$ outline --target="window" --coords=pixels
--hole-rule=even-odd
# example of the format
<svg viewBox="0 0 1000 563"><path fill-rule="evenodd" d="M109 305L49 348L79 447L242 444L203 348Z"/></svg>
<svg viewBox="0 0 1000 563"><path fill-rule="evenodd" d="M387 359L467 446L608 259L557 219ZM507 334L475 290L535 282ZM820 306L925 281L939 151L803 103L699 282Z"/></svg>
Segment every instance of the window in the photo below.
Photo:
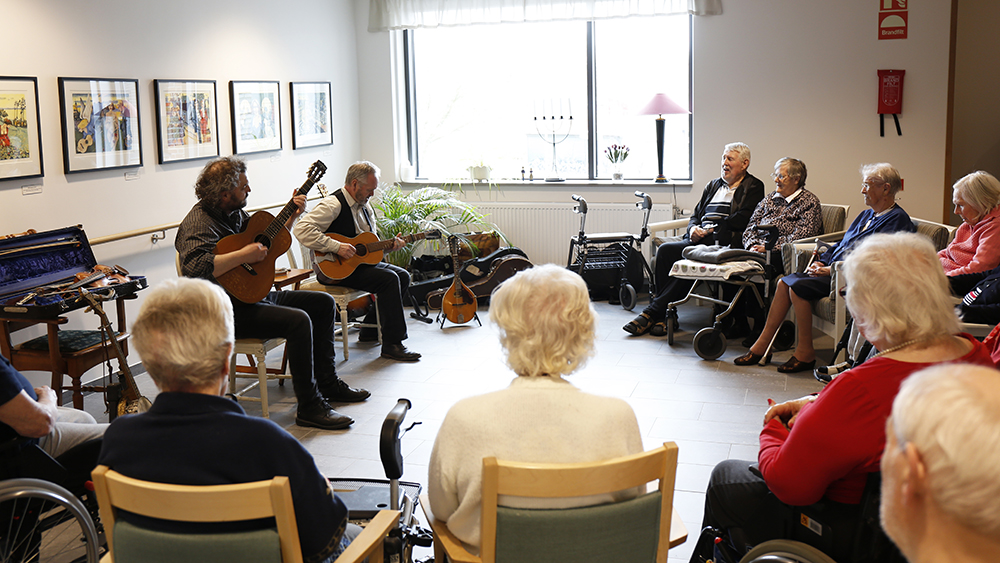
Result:
<svg viewBox="0 0 1000 563"><path fill-rule="evenodd" d="M442 179L468 177L467 167L483 164L493 168L492 178L521 178L521 169L537 178L560 177L573 180L610 179L614 168L604 156L604 149L612 144L626 144L631 151L621 170L627 178L651 179L657 174L655 116L637 115L656 93L663 92L682 106L690 107L690 16L663 16L600 20L595 22L573 21L444 27L406 31L410 155L421 178ZM690 179L690 115L666 115L664 174L669 178Z"/></svg>

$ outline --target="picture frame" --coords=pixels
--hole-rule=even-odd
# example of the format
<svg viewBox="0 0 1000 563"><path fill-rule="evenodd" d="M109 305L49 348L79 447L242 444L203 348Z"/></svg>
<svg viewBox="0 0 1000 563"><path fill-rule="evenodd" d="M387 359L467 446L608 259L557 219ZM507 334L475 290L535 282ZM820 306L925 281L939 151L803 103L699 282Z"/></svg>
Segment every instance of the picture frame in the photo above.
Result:
<svg viewBox="0 0 1000 563"><path fill-rule="evenodd" d="M212 80L158 80L154 81L154 94L156 102L156 118L159 164L215 157L219 156L219 132L218 127L216 82Z"/></svg>
<svg viewBox="0 0 1000 563"><path fill-rule="evenodd" d="M40 113L38 105L37 77L0 76L0 180L33 178L44 176L42 145L40 138Z"/></svg>
<svg viewBox="0 0 1000 563"><path fill-rule="evenodd" d="M292 150L298 149L333 144L333 121L331 101L331 82L290 82L290 89L292 133Z"/></svg>
<svg viewBox="0 0 1000 563"><path fill-rule="evenodd" d="M282 148L279 104L280 100L278 81L230 81L230 106L232 118L233 150L234 154L244 154L277 150Z"/></svg>
<svg viewBox="0 0 1000 563"><path fill-rule="evenodd" d="M88 171L142 166L141 133L141 121L137 79L59 77L60 111L63 141L64 173L68 174Z"/></svg>

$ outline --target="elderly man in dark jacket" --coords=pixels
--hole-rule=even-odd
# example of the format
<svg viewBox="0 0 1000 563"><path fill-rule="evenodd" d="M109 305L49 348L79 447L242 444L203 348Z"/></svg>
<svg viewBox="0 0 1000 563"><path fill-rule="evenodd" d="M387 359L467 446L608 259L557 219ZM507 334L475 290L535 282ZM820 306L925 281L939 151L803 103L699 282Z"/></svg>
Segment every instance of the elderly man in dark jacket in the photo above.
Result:
<svg viewBox="0 0 1000 563"><path fill-rule="evenodd" d="M735 248L742 248L742 235L756 206L764 197L765 189L762 181L747 172L750 162L750 149L746 144L737 142L726 145L722 158L722 176L708 183L689 221L686 233L677 239L663 243L657 248L655 276L658 292L641 314L622 328L631 334L640 335L649 332L655 336L666 335L665 316L668 303L684 298L692 285L692 281L668 277L674 263L682 257L683 250L691 245L698 244L731 246Z"/></svg>

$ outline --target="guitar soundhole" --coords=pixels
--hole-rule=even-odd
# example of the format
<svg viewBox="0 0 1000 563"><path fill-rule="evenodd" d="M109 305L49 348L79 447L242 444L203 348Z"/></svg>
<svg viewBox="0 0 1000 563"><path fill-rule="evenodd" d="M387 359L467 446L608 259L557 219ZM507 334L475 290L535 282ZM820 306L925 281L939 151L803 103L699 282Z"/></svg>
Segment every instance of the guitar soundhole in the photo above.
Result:
<svg viewBox="0 0 1000 563"><path fill-rule="evenodd" d="M356 251L356 255L361 257L365 256L368 252L367 246L363 245L358 245L355 247Z"/></svg>
<svg viewBox="0 0 1000 563"><path fill-rule="evenodd" d="M265 247L269 249L271 248L272 241L263 232L255 237L254 242L260 243Z"/></svg>

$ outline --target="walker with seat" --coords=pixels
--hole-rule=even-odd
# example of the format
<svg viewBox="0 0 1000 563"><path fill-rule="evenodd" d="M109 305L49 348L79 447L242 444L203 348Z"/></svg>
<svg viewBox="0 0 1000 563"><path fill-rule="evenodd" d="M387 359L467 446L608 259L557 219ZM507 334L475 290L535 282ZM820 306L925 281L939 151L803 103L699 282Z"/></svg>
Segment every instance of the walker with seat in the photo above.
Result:
<svg viewBox="0 0 1000 563"><path fill-rule="evenodd" d="M613 303L616 297L625 310L632 310L637 302L637 292L642 290L645 280L649 280L649 295L655 295L655 280L651 269L641 251L641 245L649 236L648 226L652 203L650 196L643 192L637 191L633 194L641 200L634 205L644 211L642 224L639 235L627 233L608 233L586 234L585 225L588 208L587 202L582 196L574 194L570 197L577 202L573 212L581 215L579 233L570 239L567 268L581 275L587 284L593 298L598 297L601 291L611 290L609 302Z"/></svg>

